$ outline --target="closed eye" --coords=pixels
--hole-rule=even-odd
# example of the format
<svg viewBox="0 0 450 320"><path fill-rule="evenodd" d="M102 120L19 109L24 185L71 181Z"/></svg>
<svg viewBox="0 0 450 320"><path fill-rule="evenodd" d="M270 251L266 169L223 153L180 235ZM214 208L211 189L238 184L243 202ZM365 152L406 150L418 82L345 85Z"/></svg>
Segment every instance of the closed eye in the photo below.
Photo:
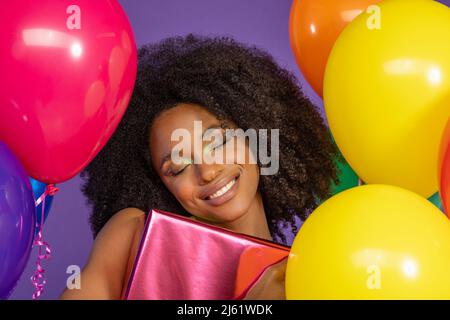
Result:
<svg viewBox="0 0 450 320"><path fill-rule="evenodd" d="M185 170L188 166L187 164L186 166L182 168L182 169L178 171L173 173L173 176L177 176L184 172Z"/></svg>
<svg viewBox="0 0 450 320"><path fill-rule="evenodd" d="M171 177L178 176L184 172L189 165L187 165L182 168L178 170L175 170L169 169L167 173L165 174L168 176L173 176Z"/></svg>
<svg viewBox="0 0 450 320"><path fill-rule="evenodd" d="M170 165L165 175L170 176L177 176L183 173L186 169L192 162L190 159L184 157L183 162L184 163L178 164L177 164L172 163L171 167Z"/></svg>
<svg viewBox="0 0 450 320"><path fill-rule="evenodd" d="M215 150L223 146L230 140L231 140L231 137L226 135L227 134L223 134L222 141L222 143L214 145L212 148L212 150Z"/></svg>

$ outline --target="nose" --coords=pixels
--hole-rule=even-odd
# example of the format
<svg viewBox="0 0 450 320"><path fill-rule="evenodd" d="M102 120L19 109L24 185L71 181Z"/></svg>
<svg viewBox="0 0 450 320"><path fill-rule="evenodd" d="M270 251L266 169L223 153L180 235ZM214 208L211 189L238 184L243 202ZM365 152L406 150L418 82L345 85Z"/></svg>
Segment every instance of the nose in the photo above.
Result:
<svg viewBox="0 0 450 320"><path fill-rule="evenodd" d="M204 185L212 181L219 175L222 170L222 169L219 165L215 164L207 164L204 163L200 164L195 164L198 181L200 185Z"/></svg>

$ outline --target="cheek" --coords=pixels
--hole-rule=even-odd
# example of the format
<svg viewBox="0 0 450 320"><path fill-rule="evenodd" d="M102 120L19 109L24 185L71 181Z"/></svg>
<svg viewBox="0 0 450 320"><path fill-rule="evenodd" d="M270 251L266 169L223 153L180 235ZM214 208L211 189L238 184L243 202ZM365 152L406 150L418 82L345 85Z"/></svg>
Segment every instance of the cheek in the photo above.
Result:
<svg viewBox="0 0 450 320"><path fill-rule="evenodd" d="M247 174L248 186L249 191L254 192L258 188L259 180L259 166L255 164L245 164L244 167Z"/></svg>
<svg viewBox="0 0 450 320"><path fill-rule="evenodd" d="M243 137L235 137L229 141L224 149L224 154L227 164L253 165L257 165L257 158L254 152L256 152L256 144L252 145ZM250 150L254 149L253 152Z"/></svg>
<svg viewBox="0 0 450 320"><path fill-rule="evenodd" d="M232 163L241 165L244 169L246 178L244 180L244 187L245 193L251 194L255 193L258 187L259 181L259 174L260 172L259 167L257 164L257 158L254 152L256 152L256 146L251 146L245 138L241 137L236 137L233 142L233 152L231 153L227 152L226 156L228 163ZM227 147L231 149L231 145ZM252 148L255 149L252 153Z"/></svg>
<svg viewBox="0 0 450 320"><path fill-rule="evenodd" d="M183 175L173 179L174 180L170 183L166 184L169 190L182 204L186 204L190 203L193 198L194 188L193 184L192 183L193 180L188 177L187 175Z"/></svg>

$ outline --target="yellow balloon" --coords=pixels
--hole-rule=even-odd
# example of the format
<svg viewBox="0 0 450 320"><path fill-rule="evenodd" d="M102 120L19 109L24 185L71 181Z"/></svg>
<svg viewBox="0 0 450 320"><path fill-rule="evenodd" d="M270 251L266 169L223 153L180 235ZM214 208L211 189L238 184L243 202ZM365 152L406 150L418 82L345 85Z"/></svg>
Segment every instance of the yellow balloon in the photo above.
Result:
<svg viewBox="0 0 450 320"><path fill-rule="evenodd" d="M294 241L288 261L286 276L286 298L291 299L450 299L450 222L441 211L424 198L408 190L393 186L381 185L366 185L344 191L329 199L316 209L303 225Z"/></svg>
<svg viewBox="0 0 450 320"><path fill-rule="evenodd" d="M336 42L328 61L324 82L324 99L326 115L333 135L346 160L366 183L377 183L401 186L427 197L435 193L438 187L437 169L439 149L439 141L450 113L450 9L444 5L433 1L413 0L387 0L376 6L371 6L345 29Z"/></svg>

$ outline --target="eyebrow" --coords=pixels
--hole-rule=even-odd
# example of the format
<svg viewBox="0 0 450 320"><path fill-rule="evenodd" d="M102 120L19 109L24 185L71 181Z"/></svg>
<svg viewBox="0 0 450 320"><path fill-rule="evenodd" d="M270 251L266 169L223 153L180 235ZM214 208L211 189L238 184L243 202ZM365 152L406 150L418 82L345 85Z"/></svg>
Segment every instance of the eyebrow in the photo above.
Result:
<svg viewBox="0 0 450 320"><path fill-rule="evenodd" d="M210 126L206 129L203 131L202 135L202 139L203 139L205 132L211 129L220 129L224 128L224 123L221 122L220 124L215 124ZM163 167L165 163L171 159L171 152L167 154L162 158L160 167L160 171L162 171L162 167Z"/></svg>

